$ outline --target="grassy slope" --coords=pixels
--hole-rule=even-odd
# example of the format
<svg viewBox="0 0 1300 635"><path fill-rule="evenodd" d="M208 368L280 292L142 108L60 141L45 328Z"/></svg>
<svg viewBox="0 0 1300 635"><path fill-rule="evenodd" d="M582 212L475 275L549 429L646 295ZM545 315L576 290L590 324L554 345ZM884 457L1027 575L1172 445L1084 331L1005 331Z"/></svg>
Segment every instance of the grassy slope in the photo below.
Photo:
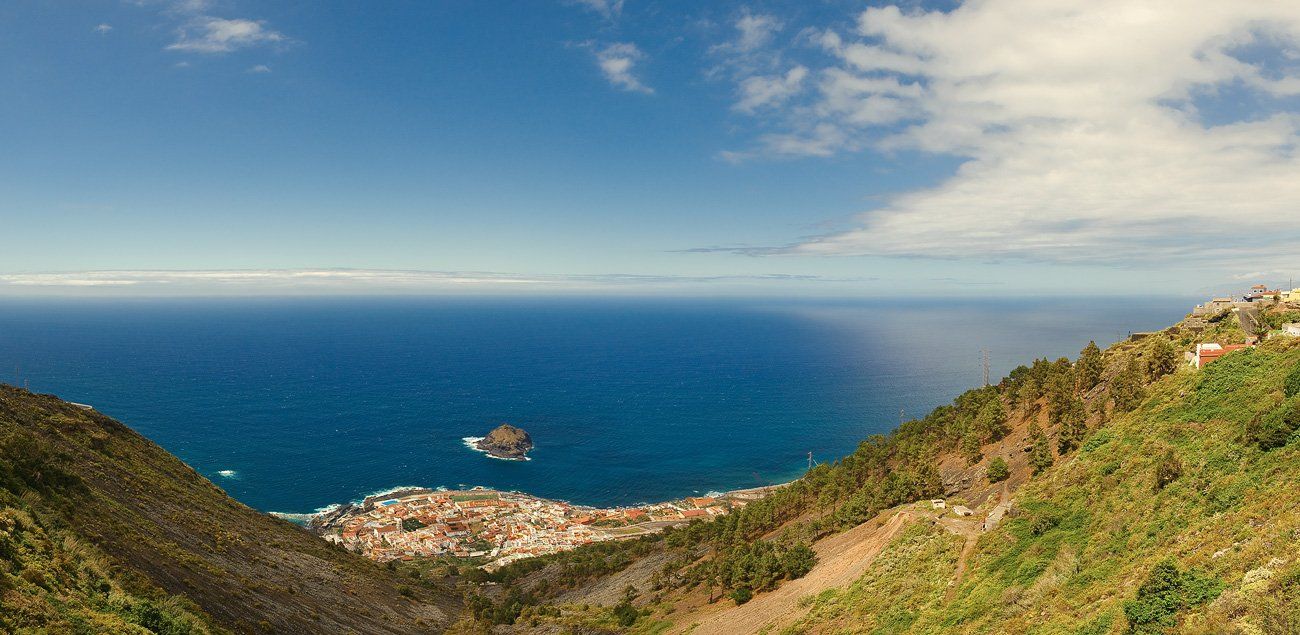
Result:
<svg viewBox="0 0 1300 635"><path fill-rule="evenodd" d="M1276 340L1254 351L1233 354L1199 372L1185 369L1154 384L1145 403L1092 433L1081 449L1023 487L1017 494L1019 513L996 530L981 537L975 557L950 603L935 592L932 573L950 571L951 539L936 531L914 532L896 542L882 558L890 570L871 572L850 588L817 598L811 613L791 632L936 633L1119 633L1130 628L1123 608L1159 561L1172 557L1180 568L1193 568L1226 586L1215 601L1179 611L1174 629L1183 632L1300 633L1300 596L1300 481L1300 439L1266 453L1245 439L1247 422L1282 405L1282 380L1300 361L1300 340ZM1156 464L1172 453L1182 465L1182 475L1160 490L1156 487Z"/></svg>
<svg viewBox="0 0 1300 635"><path fill-rule="evenodd" d="M426 632L449 622L457 608L447 592L401 579L389 570L335 548L292 525L243 506L173 456L116 421L52 398L0 385L0 483L0 539L0 629L77 632L79 624L93 619L119 624L121 632L132 632L136 603L153 602L180 626L152 629L161 632L203 632L208 626L243 632ZM112 632L107 627L82 632Z"/></svg>

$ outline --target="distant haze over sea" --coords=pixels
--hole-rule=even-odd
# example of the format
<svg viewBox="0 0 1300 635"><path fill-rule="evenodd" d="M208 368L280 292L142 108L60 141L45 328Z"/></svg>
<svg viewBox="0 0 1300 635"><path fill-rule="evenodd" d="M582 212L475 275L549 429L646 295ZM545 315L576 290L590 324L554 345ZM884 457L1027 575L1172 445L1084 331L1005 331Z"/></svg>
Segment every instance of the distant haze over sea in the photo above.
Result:
<svg viewBox="0 0 1300 635"><path fill-rule="evenodd" d="M982 382L981 348L989 349L994 379L1037 356L1074 356L1092 338L1104 346L1136 330L1159 329L1183 317L1195 298L1127 298L841 301L483 298L395 298L136 300L1 300L0 305L0 380L92 405L136 429L254 508L299 513L398 485L484 485L596 505L628 504L783 481L800 475L810 450L819 462L843 456L870 434L888 432L904 415L915 418ZM465 447L462 438L482 435L504 421L528 430L536 445L529 462L495 461Z"/></svg>

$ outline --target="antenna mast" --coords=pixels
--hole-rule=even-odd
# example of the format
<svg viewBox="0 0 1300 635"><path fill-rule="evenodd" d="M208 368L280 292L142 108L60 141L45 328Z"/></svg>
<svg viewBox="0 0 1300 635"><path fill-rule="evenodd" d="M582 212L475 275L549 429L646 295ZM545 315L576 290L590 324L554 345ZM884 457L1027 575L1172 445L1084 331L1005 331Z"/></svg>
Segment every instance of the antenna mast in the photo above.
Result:
<svg viewBox="0 0 1300 635"><path fill-rule="evenodd" d="M990 386L990 362L988 350L986 348L981 350L982 355L983 377L983 382L985 387Z"/></svg>

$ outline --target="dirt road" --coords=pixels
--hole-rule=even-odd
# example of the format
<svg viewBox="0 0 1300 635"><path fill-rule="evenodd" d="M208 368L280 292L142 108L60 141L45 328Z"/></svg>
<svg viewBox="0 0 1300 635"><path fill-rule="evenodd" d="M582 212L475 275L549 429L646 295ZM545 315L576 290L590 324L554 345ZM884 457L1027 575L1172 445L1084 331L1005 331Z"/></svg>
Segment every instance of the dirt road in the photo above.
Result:
<svg viewBox="0 0 1300 635"><path fill-rule="evenodd" d="M801 598L827 589L846 586L861 577L881 550L898 535L914 515L906 510L895 514L883 525L876 526L875 522L869 522L819 542L814 548L820 558L818 564L803 578L784 583L775 591L760 594L746 604L735 608L727 599L689 614L676 617L677 632L683 632L698 622L697 627L689 631L694 635L737 635L757 632L770 625L772 632L797 620L807 611L798 605Z"/></svg>

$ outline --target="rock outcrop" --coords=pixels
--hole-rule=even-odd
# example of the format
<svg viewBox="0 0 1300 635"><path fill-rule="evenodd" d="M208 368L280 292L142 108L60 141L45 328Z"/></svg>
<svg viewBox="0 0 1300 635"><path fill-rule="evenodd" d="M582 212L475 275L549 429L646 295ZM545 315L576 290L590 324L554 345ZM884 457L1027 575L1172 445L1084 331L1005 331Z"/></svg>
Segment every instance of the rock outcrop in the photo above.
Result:
<svg viewBox="0 0 1300 635"><path fill-rule="evenodd" d="M493 430L485 437L476 442L476 447L494 457L503 459L522 460L526 459L526 455L533 447L533 443L528 433L521 429L508 424L502 424Z"/></svg>

